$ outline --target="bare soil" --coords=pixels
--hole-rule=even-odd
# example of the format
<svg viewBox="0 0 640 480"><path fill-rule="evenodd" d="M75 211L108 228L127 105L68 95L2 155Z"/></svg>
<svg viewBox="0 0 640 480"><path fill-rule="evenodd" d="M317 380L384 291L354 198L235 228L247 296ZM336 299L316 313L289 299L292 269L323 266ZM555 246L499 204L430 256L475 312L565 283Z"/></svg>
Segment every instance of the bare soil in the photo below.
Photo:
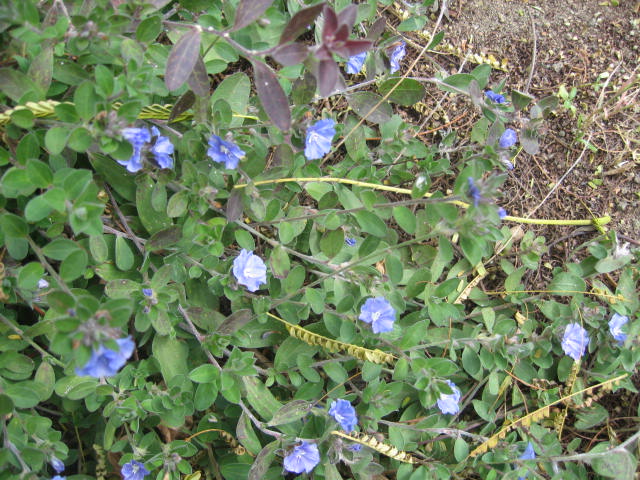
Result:
<svg viewBox="0 0 640 480"><path fill-rule="evenodd" d="M575 112L559 107L545 123L540 153L534 156L521 152L515 160L516 167L510 174L504 189L507 210L513 215L523 216L535 210L535 217L570 219L612 216L611 228L620 233L619 237L636 246L640 245L640 1L621 0L619 6L610 6L609 2L600 0L454 0L447 3L448 11L442 24L446 41L468 52L492 54L498 59L507 59L507 72L494 71L490 82L494 85L505 79L507 88L529 93L537 99L557 94L562 84L568 92L575 86L578 93L572 102ZM566 252L585 241L590 229L539 226L528 227L556 246L557 261L567 261ZM460 66L461 58L437 56L437 62L454 74ZM562 182L546 200L542 201L564 175ZM589 139L595 151L587 148L581 139ZM470 64L463 71L471 70L476 65ZM425 42L416 36L415 43ZM454 111L460 106L450 105Z"/></svg>

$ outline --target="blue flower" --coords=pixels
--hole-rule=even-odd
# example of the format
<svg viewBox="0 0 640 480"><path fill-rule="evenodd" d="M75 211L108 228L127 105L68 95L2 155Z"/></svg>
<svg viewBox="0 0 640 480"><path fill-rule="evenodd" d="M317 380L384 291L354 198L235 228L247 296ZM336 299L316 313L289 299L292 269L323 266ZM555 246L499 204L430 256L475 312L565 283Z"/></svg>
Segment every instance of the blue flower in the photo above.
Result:
<svg viewBox="0 0 640 480"><path fill-rule="evenodd" d="M346 245L350 246L351 247L355 246L357 242L356 243L356 239L348 237L346 237L345 240Z"/></svg>
<svg viewBox="0 0 640 480"><path fill-rule="evenodd" d="M320 461L320 457L318 448L316 444L311 444L304 441L299 445L295 446L291 453L286 456L283 463L286 471L298 474L305 472L310 473Z"/></svg>
<svg viewBox="0 0 640 480"><path fill-rule="evenodd" d="M350 74L356 74L360 72L366 60L367 53L366 51L359 54L350 57L347 62L346 72Z"/></svg>
<svg viewBox="0 0 640 480"><path fill-rule="evenodd" d="M620 315L615 312L608 323L610 332L614 338L619 344L623 344L627 338L627 334L623 332L622 327L629 321L629 317Z"/></svg>
<svg viewBox="0 0 640 480"><path fill-rule="evenodd" d="M169 156L174 153L174 147L169 138L161 135L158 129L154 126L151 130L152 134L157 137L154 145L151 149L151 151L154 156L155 160L160 167L168 169L173 167L173 159Z"/></svg>
<svg viewBox="0 0 640 480"><path fill-rule="evenodd" d="M528 442L527 447L526 447L524 452L523 453L519 458L521 460L532 460L536 458L536 456L532 442ZM525 477L519 477L519 479L517 480L525 480L525 479L527 475L523 476Z"/></svg>
<svg viewBox="0 0 640 480"><path fill-rule="evenodd" d="M50 479L52 480L66 480L67 477L65 476L55 475L55 476Z"/></svg>
<svg viewBox="0 0 640 480"><path fill-rule="evenodd" d="M475 184L475 182L473 178L472 177L468 177L468 193L471 198L473 202L474 207L477 207L481 199L482 198L479 190Z"/></svg>
<svg viewBox="0 0 640 480"><path fill-rule="evenodd" d="M126 128L122 130L122 134L125 139L130 142L133 148L133 153L130 159L126 161L117 160L121 165L125 165L128 171L134 173L142 169L141 151L145 144L151 141L151 135L149 131L145 126L141 128Z"/></svg>
<svg viewBox="0 0 640 480"><path fill-rule="evenodd" d="M499 142L499 147L504 149L512 147L517 141L517 134L512 128L507 128L500 137Z"/></svg>
<svg viewBox="0 0 640 480"><path fill-rule="evenodd" d="M239 284L246 286L250 292L254 292L259 289L261 284L266 284L266 266L262 259L248 250L242 249L239 256L234 259L233 264L233 273Z"/></svg>
<svg viewBox="0 0 640 480"><path fill-rule="evenodd" d="M107 377L115 375L131 356L135 347L133 340L129 337L116 340L119 350L115 351L107 348L102 344L99 345L98 349L94 349L89 360L85 366L81 368L76 368L76 374L79 376L91 376L96 378Z"/></svg>
<svg viewBox="0 0 640 480"><path fill-rule="evenodd" d="M227 169L233 169L237 168L240 160L245 156L245 152L238 147L235 143L222 140L222 138L216 135L212 135L208 142L210 146L206 154L214 161L220 163L224 163Z"/></svg>
<svg viewBox="0 0 640 480"><path fill-rule="evenodd" d="M495 103L500 104L505 103L505 98L503 95L496 93L491 90L486 90L485 94L489 99Z"/></svg>
<svg viewBox="0 0 640 480"><path fill-rule="evenodd" d="M60 473L64 471L65 467L64 463L59 459L57 457L53 456L50 461L50 463L53 469L58 473Z"/></svg>
<svg viewBox="0 0 640 480"><path fill-rule="evenodd" d="M153 290L150 288L143 288L142 291L143 295L147 297L152 297L153 295Z"/></svg>
<svg viewBox="0 0 640 480"><path fill-rule="evenodd" d="M354 408L349 401L342 399L338 399L333 401L328 412L340 425L345 432L349 433L353 431L358 421L356 413Z"/></svg>
<svg viewBox="0 0 640 480"><path fill-rule="evenodd" d="M587 332L579 323L572 323L567 326L561 343L564 353L571 357L577 362L584 354L589 343L589 337Z"/></svg>
<svg viewBox="0 0 640 480"><path fill-rule="evenodd" d="M500 219L503 219L508 215L506 210L504 208L500 207L498 209L498 214Z"/></svg>
<svg viewBox="0 0 640 480"><path fill-rule="evenodd" d="M393 330L393 324L396 318L396 311L384 297L368 298L362 306L360 314L358 318L363 322L372 324L372 329L374 333L381 333L391 331Z"/></svg>
<svg viewBox="0 0 640 480"><path fill-rule="evenodd" d="M304 154L307 160L320 159L331 150L331 142L336 132L334 127L335 123L333 119L324 119L318 121L307 129L305 143L305 147Z"/></svg>
<svg viewBox="0 0 640 480"><path fill-rule="evenodd" d="M360 444L355 443L350 445L347 448L352 451L354 452L358 452L362 449L362 445Z"/></svg>
<svg viewBox="0 0 640 480"><path fill-rule="evenodd" d="M37 285L38 289L44 289L49 287L49 283L46 279L42 278L40 280L39 278Z"/></svg>
<svg viewBox="0 0 640 480"><path fill-rule="evenodd" d="M131 461L123 465L121 469L121 474L125 480L141 480L150 473L144 466L144 464L135 460L131 460Z"/></svg>
<svg viewBox="0 0 640 480"><path fill-rule="evenodd" d="M450 414L454 415L458 413L460 408L459 403L461 396L461 392L454 383L447 379L446 384L452 389L453 393L451 394L447 394L441 393L439 398L437 401L437 405L440 410L443 414Z"/></svg>
<svg viewBox="0 0 640 480"><path fill-rule="evenodd" d="M390 73L394 73L400 69L400 62L406 54L405 45L407 44L402 40L399 45L393 50L390 56Z"/></svg>

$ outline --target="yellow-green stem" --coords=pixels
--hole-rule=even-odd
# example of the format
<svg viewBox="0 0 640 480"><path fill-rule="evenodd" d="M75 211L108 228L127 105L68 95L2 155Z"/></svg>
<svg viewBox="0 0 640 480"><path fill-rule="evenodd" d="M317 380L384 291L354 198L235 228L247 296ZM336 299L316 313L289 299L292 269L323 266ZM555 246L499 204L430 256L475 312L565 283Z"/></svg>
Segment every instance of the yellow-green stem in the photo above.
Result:
<svg viewBox="0 0 640 480"><path fill-rule="evenodd" d="M253 182L252 185L256 186L281 183L294 182L302 183L305 182L318 182L347 184L384 191L411 195L411 189L376 184L349 179L324 177L293 177L291 178L285 178ZM503 220L526 224L549 225L556 225L585 226L592 225L598 228L610 222L611 218L608 216L599 217L591 219L567 220L559 219L540 219L511 216L506 215ZM470 204L457 200L445 200L445 202L465 208L469 208ZM235 189L246 188L249 184L239 184L234 186ZM425 193L423 196L427 198L431 197L433 193Z"/></svg>

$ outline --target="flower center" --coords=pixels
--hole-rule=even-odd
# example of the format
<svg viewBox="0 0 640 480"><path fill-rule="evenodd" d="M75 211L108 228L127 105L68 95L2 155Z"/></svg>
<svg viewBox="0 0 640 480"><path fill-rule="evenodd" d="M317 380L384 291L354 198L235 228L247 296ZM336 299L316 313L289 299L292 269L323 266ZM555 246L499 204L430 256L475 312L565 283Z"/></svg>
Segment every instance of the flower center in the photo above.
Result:
<svg viewBox="0 0 640 480"><path fill-rule="evenodd" d="M372 313L372 321L376 321L380 318L381 314L380 310Z"/></svg>

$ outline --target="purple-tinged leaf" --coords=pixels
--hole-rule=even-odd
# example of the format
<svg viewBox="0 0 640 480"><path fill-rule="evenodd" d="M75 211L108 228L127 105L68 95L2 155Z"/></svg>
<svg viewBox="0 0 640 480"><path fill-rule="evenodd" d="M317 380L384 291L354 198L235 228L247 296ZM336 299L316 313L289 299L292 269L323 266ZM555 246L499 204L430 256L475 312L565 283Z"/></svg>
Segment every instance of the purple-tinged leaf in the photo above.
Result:
<svg viewBox="0 0 640 480"><path fill-rule="evenodd" d="M335 46L335 44L331 50L346 59L354 55L368 51L371 47L373 43L368 40L347 40L343 45Z"/></svg>
<svg viewBox="0 0 640 480"><path fill-rule="evenodd" d="M325 4L322 2L318 4L298 11L290 20L284 29L281 35L279 44L287 43L296 40L302 33L306 31L308 26L313 22L320 13Z"/></svg>
<svg viewBox="0 0 640 480"><path fill-rule="evenodd" d="M204 62L200 56L199 56L187 81L193 92L199 96L204 97L208 95L210 86L209 79Z"/></svg>
<svg viewBox="0 0 640 480"><path fill-rule="evenodd" d="M223 335L231 335L236 332L245 325L252 319L252 312L248 309L242 309L238 310L227 317L220 325L216 330L216 333Z"/></svg>
<svg viewBox="0 0 640 480"><path fill-rule="evenodd" d="M267 65L260 61L255 60L253 63L254 77L257 92L263 107L265 111L273 123L283 131L288 131L291 126L291 116L288 100L274 73Z"/></svg>
<svg viewBox="0 0 640 480"><path fill-rule="evenodd" d="M367 34L367 39L373 42L375 42L379 36L383 33L386 27L386 19L383 15L382 17L378 18L370 28Z"/></svg>
<svg viewBox="0 0 640 480"><path fill-rule="evenodd" d="M169 90L175 90L184 84L190 76L199 57L201 37L201 28L197 27L189 30L182 36L172 48L168 58L165 74L165 84Z"/></svg>
<svg viewBox="0 0 640 480"><path fill-rule="evenodd" d="M339 73L338 65L331 59L321 61L318 66L318 81L320 93L322 97L328 97L334 90Z"/></svg>
<svg viewBox="0 0 640 480"><path fill-rule="evenodd" d="M358 9L357 5L353 4L350 4L340 11L337 16L339 25L346 25L349 31L352 29L357 17L357 13Z"/></svg>
<svg viewBox="0 0 640 480"><path fill-rule="evenodd" d="M242 195L238 189L233 189L230 195L226 205L226 212L227 220L231 223L236 222L242 218L243 210Z"/></svg>
<svg viewBox="0 0 640 480"><path fill-rule="evenodd" d="M277 47L272 56L275 60L284 66L289 66L298 64L304 61L308 57L309 51L308 46L298 43L291 43Z"/></svg>
<svg viewBox="0 0 640 480"><path fill-rule="evenodd" d="M280 446L280 441L278 440L270 443L264 447L256 457L248 473L248 480L263 480L271 464L275 458L275 452Z"/></svg>
<svg viewBox="0 0 640 480"><path fill-rule="evenodd" d="M346 25L341 25L335 32L333 37L333 41L329 43L334 45L338 42L346 42L348 39L350 32L350 28Z"/></svg>
<svg viewBox="0 0 640 480"><path fill-rule="evenodd" d="M250 24L261 16L265 11L273 2L273 0L241 0L236 11L235 21L231 31L239 30Z"/></svg>
<svg viewBox="0 0 640 480"><path fill-rule="evenodd" d="M169 115L168 122L171 122L176 119L179 115L183 113L192 107L195 102L195 96L193 91L189 90L183 94L173 106Z"/></svg>
<svg viewBox="0 0 640 480"><path fill-rule="evenodd" d="M334 35L339 25L336 13L331 7L325 5L323 10L324 24L322 33L322 37L323 43L332 43Z"/></svg>
<svg viewBox="0 0 640 480"><path fill-rule="evenodd" d="M382 97L371 92L356 92L347 96L347 101L356 114L370 122L379 124L389 121L392 117L393 111L388 102L382 100Z"/></svg>

